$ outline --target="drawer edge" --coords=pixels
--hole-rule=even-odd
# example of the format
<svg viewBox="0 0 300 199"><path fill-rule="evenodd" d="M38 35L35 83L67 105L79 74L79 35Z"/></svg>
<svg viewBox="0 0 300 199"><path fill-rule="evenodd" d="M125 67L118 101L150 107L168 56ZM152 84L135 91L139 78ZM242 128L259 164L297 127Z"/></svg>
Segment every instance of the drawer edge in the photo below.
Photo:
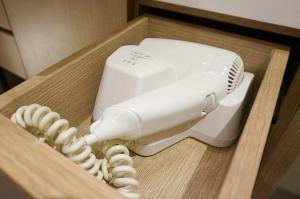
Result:
<svg viewBox="0 0 300 199"><path fill-rule="evenodd" d="M218 198L251 198L252 191L254 187L255 182L268 134L276 104L284 73L287 63L289 55L289 51L276 49L273 50L271 58L269 62L268 67L263 79L252 108L238 143L237 147L226 176L221 188Z"/></svg>
<svg viewBox="0 0 300 199"><path fill-rule="evenodd" d="M17 126L0 113L0 163L1 167L0 178L0 190L9 183L4 179L11 179L13 187L9 187L15 191L10 191L9 196L14 196L14 198L19 198L20 194L24 198L82 198L80 199L89 198L93 199L100 198L110 198L123 199L120 195L107 185L98 181L94 176L87 174L85 170L82 169L50 147L46 144L37 140L36 137L30 134L23 129ZM31 164L35 161L39 162L39 164ZM12 143L16 146L11 147ZM31 154L29 156L23 154ZM63 174L64 178L60 178ZM35 186L35 190L31 188ZM20 148L22 145L22 151Z"/></svg>

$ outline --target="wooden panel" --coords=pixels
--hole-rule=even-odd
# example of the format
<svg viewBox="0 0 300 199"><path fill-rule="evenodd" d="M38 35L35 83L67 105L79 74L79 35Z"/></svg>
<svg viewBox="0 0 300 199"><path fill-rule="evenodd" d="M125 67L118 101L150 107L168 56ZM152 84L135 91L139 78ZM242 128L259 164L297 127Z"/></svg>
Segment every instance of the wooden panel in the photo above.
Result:
<svg viewBox="0 0 300 199"><path fill-rule="evenodd" d="M108 56L120 46L128 44L135 44L144 38L147 24L147 19L141 19L114 35L108 38L100 40L50 68L37 76L34 77L0 96L0 105L2 112L8 117L15 111L18 106L35 102L47 105L60 113L63 117L68 119L72 125L76 126L80 124L87 116L91 114L105 60ZM16 191L14 193L6 193L7 189L1 196L14 196L15 199L19 194L24 198L28 197L39 198L119 198L111 189L97 181L92 177L78 167L46 145L40 142L27 132L7 121L7 119L0 115L0 168L2 172L0 176L0 191L4 191L2 187L12 186L8 192Z"/></svg>
<svg viewBox="0 0 300 199"><path fill-rule="evenodd" d="M298 156L300 151L300 141L299 143L300 137L300 107L291 121L286 130L283 134L279 143L271 148L273 149L272 153L267 154L267 161L269 162L264 161L264 162L261 166L253 194L253 198L258 199L263 199L268 198L275 189L279 182L279 181L288 170L289 168Z"/></svg>
<svg viewBox="0 0 300 199"><path fill-rule="evenodd" d="M5 29L7 30L11 30L11 29L8 19L6 15L5 9L1 0L0 1L0 27Z"/></svg>
<svg viewBox="0 0 300 199"><path fill-rule="evenodd" d="M176 144L154 156L148 157L135 156L134 159L135 166L137 167L138 179L141 183L140 190L145 198L181 198L185 197L185 190L189 187L189 183L206 150L207 145L190 138L188 138Z"/></svg>
<svg viewBox="0 0 300 199"><path fill-rule="evenodd" d="M250 198L251 196L261 159L271 123L272 117L275 107L278 95L288 58L289 52L281 50L274 50L265 75L263 79L254 103L245 126L234 155L220 193L219 198Z"/></svg>
<svg viewBox="0 0 300 199"><path fill-rule="evenodd" d="M224 32L151 16L147 16L130 23L128 27L106 40L99 41L73 55L6 93L0 96L0 110L7 118L21 105L37 102L51 107L65 118L69 120L73 126L79 126L82 134L87 132L105 60L110 54L120 46L127 44L137 44L147 36L183 39L200 42L235 50L242 55L246 65L246 70L251 70L258 76L264 77L260 83L259 78L254 79L258 86L261 82L260 88L254 88L254 93L257 93L246 127L239 142L228 148L215 148L192 139L187 139L151 157L134 157L136 167L138 171L138 180L140 180L142 195L148 198L156 197L171 198L217 198L221 188L221 199L228 195L234 198L249 198L252 190L265 141L268 131L289 52L286 47ZM5 175L16 177L12 174L17 167L12 167ZM29 153L40 155L41 151L37 150ZM63 184L61 187L53 186L59 190L64 188ZM43 187L44 182L36 186ZM248 163L254 167L246 167ZM19 179L24 183L24 177ZM21 185L27 191L27 186ZM236 181L242 185L237 186ZM249 185L246 190L245 185Z"/></svg>
<svg viewBox="0 0 300 199"><path fill-rule="evenodd" d="M18 49L16 45L14 37L10 34L6 32L0 30L0 66L13 73L21 77L26 78L27 76L24 69L22 61L20 57Z"/></svg>
<svg viewBox="0 0 300 199"><path fill-rule="evenodd" d="M27 72L30 77L37 73L54 64L85 46L93 42L98 38L107 34L126 24L127 20L127 2L123 0L104 1L92 0L88 1L82 0L72 1L68 0L54 1L48 1L30 0L26 1L20 0L3 0L5 6L10 19L11 24Z"/></svg>
<svg viewBox="0 0 300 199"><path fill-rule="evenodd" d="M269 23L261 22L249 19L233 16L201 9L193 8L180 5L178 5L171 3L161 2L154 0L137 0L137 4L146 6L151 7L172 11L185 14L201 17L218 21L225 22L242 26L247 27L263 30L267 31L281 34L300 38L300 29L292 28L284 26L277 25ZM136 14L137 15L138 13L138 9L137 7Z"/></svg>
<svg viewBox="0 0 300 199"><path fill-rule="evenodd" d="M294 73L294 76L286 94L283 99L282 106L281 104L280 110L277 121L270 129L271 133L266 146L265 153L264 151L266 160L268 159L268 154L273 153L273 147L277 145L281 140L281 136L283 135L287 128L289 124L293 119L297 111L300 106L300 91L299 93L300 87L300 63L296 66L298 66L298 70Z"/></svg>
<svg viewBox="0 0 300 199"><path fill-rule="evenodd" d="M287 93L284 98L276 124L272 125L270 131L270 135L268 138L262 161L253 194L253 198L263 199L264 198L268 198L277 186L280 179L282 177L299 154L300 152L300 121L300 67L295 74Z"/></svg>
<svg viewBox="0 0 300 199"><path fill-rule="evenodd" d="M1 188L6 187L1 184L0 188L2 196L6 196L12 198L27 198L30 196L34 198L80 198L84 199L89 198L122 198L116 193L111 191L112 189L108 186L100 182L70 161L47 145L37 140L35 137L19 127L15 125L2 115L0 115L0 143L1 147L0 154L0 163L1 173L7 174L6 178L13 178L15 181L8 191ZM26 191L24 194L19 187ZM1 180L0 182L7 183L7 181Z"/></svg>

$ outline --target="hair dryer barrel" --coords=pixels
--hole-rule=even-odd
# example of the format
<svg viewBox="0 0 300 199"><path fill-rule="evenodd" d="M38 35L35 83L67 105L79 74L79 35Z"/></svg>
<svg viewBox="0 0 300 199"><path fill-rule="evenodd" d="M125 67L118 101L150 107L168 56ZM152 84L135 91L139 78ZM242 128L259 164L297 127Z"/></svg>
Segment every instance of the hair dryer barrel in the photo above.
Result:
<svg viewBox="0 0 300 199"><path fill-rule="evenodd" d="M111 139L120 139L131 140L147 136L168 128L178 125L187 121L201 117L204 110L211 110L216 107L216 103L226 95L226 91L224 78L220 78L214 73L208 73L205 77L186 80L160 88L109 107L104 112L101 119L92 124L91 129L91 134L86 136L86 140L88 144ZM215 107L205 107L209 105ZM213 102L208 103L208 100Z"/></svg>

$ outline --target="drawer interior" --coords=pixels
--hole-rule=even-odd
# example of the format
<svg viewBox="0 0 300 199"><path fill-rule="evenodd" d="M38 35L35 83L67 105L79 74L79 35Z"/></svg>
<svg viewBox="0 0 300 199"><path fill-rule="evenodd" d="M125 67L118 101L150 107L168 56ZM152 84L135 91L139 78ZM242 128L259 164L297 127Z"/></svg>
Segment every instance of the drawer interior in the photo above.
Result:
<svg viewBox="0 0 300 199"><path fill-rule="evenodd" d="M288 50L283 46L237 35L216 30L151 16L144 16L133 21L125 28L108 38L100 40L83 49L6 93L0 97L0 112L8 118L19 106L33 103L37 103L48 106L70 121L71 125L79 128L81 133L87 133L100 81L106 58L120 46L130 44L137 44L146 37L170 38L197 42L231 50L239 54L243 59L245 66L245 70L255 74L251 105L255 99L268 66L274 50L279 49ZM145 198L198 198L202 196L206 198L216 198L219 193L238 143L226 148L217 148L209 146L193 139L188 138L151 157L142 157L134 154L134 163L137 170L140 183L140 191Z"/></svg>

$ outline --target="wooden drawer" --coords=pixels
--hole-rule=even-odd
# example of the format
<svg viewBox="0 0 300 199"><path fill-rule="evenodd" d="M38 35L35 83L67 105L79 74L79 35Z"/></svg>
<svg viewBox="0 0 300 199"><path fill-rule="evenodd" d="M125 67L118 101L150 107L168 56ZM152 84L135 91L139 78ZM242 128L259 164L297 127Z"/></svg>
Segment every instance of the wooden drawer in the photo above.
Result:
<svg viewBox="0 0 300 199"><path fill-rule="evenodd" d="M279 45L203 27L148 15L137 18L123 29L105 40L98 41L67 58L43 72L4 94L0 98L0 166L1 170L0 177L0 193L20 196L25 193L27 197L44 198L117 198L116 192L101 183L51 148L40 142L33 136L9 121L9 117L19 106L34 103L39 103L51 107L83 132L87 132L102 72L106 58L120 46L128 44L137 44L146 37L157 37L187 40L224 48L237 52L243 58L246 70L255 73L254 89L251 110L239 141L231 147L223 148L216 148L191 139L186 139L154 156L146 157L134 156L135 166L138 172L138 179L141 183L140 190L144 198L250 198L266 140L282 79L289 54L289 48ZM6 187L10 187L9 193L4 191Z"/></svg>
<svg viewBox="0 0 300 199"><path fill-rule="evenodd" d="M21 77L26 78L26 75L22 61L14 38L11 34L8 33L0 30L0 66L13 73Z"/></svg>
<svg viewBox="0 0 300 199"><path fill-rule="evenodd" d="M7 17L6 14L3 3L2 2L1 0L0 3L0 27L5 28L3 29L11 30L11 28Z"/></svg>

